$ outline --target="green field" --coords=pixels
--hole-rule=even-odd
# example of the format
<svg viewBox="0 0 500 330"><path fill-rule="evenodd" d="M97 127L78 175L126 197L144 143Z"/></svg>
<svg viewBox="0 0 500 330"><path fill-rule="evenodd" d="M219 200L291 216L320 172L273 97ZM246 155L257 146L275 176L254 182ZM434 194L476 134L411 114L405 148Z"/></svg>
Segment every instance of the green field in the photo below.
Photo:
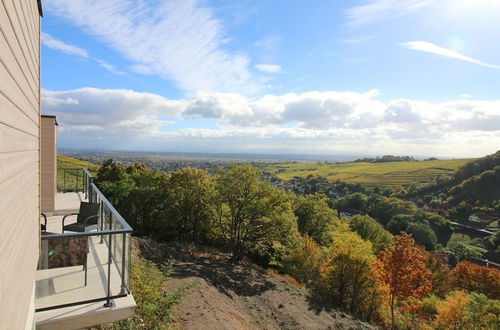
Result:
<svg viewBox="0 0 500 330"><path fill-rule="evenodd" d="M90 171L92 175L95 175L95 171L98 170L96 166L88 162L76 159L68 156L62 155L57 155L57 184L58 190L74 190L78 187L81 187L83 182L82 175L82 171L73 171L67 169L81 168L85 168Z"/></svg>
<svg viewBox="0 0 500 330"><path fill-rule="evenodd" d="M350 183L358 183L368 186L393 186L426 182L441 174L450 175L457 169L473 159L454 159L452 160L447 160L399 162L375 163L356 162L340 163L324 163L294 162L275 164L263 167L264 170L274 174L284 180L288 180L296 176L306 178L309 174L327 177L330 181L334 181L338 180Z"/></svg>

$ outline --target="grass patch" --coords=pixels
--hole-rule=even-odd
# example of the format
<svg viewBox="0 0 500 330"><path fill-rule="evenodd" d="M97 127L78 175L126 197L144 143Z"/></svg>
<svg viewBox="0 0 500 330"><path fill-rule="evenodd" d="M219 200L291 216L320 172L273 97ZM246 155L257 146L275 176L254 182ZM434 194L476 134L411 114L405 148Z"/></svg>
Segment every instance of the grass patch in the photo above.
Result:
<svg viewBox="0 0 500 330"><path fill-rule="evenodd" d="M98 166L86 161L84 161L67 156L63 155L57 155L57 186L59 191L75 191L82 188L83 184L83 180L82 171L72 170L67 170L74 168L86 168L93 176L97 173Z"/></svg>
<svg viewBox="0 0 500 330"><path fill-rule="evenodd" d="M468 245L470 244L472 239L471 238L469 235L461 233L453 232L455 233L452 233L451 237L447 244L448 247L451 247L457 244L458 243L462 243Z"/></svg>
<svg viewBox="0 0 500 330"><path fill-rule="evenodd" d="M166 264L158 265L145 259L135 257L132 262L131 277L131 290L137 305L135 315L127 319L121 320L113 323L100 326L100 329L107 330L164 329L173 327L173 308L181 302L182 300L198 283L191 282L177 289L172 293L166 293L164 290L172 269L171 264Z"/></svg>

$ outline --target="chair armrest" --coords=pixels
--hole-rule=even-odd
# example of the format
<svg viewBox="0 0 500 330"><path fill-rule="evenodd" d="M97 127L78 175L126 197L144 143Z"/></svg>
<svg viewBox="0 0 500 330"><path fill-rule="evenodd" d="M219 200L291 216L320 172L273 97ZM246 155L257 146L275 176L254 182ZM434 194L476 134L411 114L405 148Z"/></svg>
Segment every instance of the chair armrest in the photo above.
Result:
<svg viewBox="0 0 500 330"><path fill-rule="evenodd" d="M84 228L86 228L87 224L88 221L94 218L98 218L100 216L98 215L95 215L91 216L85 219L84 224Z"/></svg>
<svg viewBox="0 0 500 330"><path fill-rule="evenodd" d="M47 226L47 216L43 213L41 213L41 215L44 219L44 225Z"/></svg>
<svg viewBox="0 0 500 330"><path fill-rule="evenodd" d="M78 213L70 213L72 214L68 214L64 215L63 219L62 220L62 225L64 228L64 224L66 217L71 216L78 215Z"/></svg>

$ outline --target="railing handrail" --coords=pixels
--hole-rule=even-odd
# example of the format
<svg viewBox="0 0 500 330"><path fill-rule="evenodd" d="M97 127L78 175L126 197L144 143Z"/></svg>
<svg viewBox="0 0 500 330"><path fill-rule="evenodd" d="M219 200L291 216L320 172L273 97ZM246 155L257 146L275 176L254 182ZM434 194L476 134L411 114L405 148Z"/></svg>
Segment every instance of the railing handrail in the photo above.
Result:
<svg viewBox="0 0 500 330"><path fill-rule="evenodd" d="M41 235L41 240L47 240L61 238L83 237L90 236L116 235L126 233L131 233L133 229L114 229L110 230L104 230L84 232L74 232L61 234L57 233L49 233L45 235Z"/></svg>

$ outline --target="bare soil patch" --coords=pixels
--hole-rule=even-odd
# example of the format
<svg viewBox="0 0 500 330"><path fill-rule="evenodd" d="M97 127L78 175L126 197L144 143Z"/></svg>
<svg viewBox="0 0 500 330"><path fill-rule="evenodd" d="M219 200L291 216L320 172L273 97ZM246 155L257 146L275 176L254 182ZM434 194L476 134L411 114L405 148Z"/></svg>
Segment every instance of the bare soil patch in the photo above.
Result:
<svg viewBox="0 0 500 330"><path fill-rule="evenodd" d="M343 313L326 311L319 302L314 300L304 289L283 277L271 274L247 261L236 264L231 261L229 254L213 249L183 244L160 244L145 240L135 241L139 256L159 263L172 262L172 274L165 290L171 292L185 288L187 293L180 304L176 307L174 325L182 329L293 329L366 329L370 326Z"/></svg>

